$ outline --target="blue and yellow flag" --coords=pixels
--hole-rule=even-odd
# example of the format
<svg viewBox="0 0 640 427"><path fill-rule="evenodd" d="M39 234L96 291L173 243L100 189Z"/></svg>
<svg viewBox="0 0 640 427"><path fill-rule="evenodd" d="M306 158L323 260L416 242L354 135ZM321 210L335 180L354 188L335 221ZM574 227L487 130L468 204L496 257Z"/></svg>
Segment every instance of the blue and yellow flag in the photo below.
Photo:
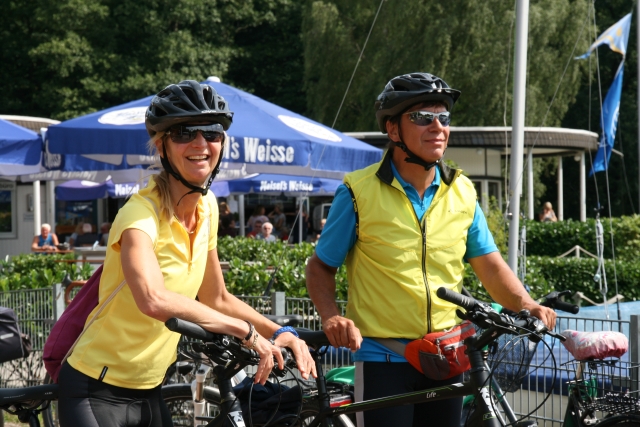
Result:
<svg viewBox="0 0 640 427"><path fill-rule="evenodd" d="M604 171L608 169L608 165L614 145L619 116L619 112L623 77L624 61L622 61L618 69L615 77L602 105L601 122L602 134L598 149L594 158L592 168L589 174L590 177L596 172Z"/></svg>
<svg viewBox="0 0 640 427"><path fill-rule="evenodd" d="M596 41L591 46L588 52L583 55L576 58L577 59L583 59L588 57L594 49L603 44L608 44L611 49L612 50L625 56L628 42L632 14L630 13L613 25L600 35Z"/></svg>

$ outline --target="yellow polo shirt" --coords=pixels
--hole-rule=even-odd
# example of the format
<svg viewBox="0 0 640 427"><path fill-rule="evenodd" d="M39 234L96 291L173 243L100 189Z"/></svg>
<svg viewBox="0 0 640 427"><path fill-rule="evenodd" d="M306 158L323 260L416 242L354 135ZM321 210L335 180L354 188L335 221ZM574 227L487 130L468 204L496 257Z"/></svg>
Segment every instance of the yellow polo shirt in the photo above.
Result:
<svg viewBox="0 0 640 427"><path fill-rule="evenodd" d="M132 389L151 389L161 384L167 368L175 359L179 334L170 331L159 321L145 315L138 309L129 287L125 285L108 304L84 334L68 361L76 369L97 380L106 367L106 372L103 379L105 383ZM217 246L218 209L215 197L210 191L208 197L202 197L197 206L198 218L192 250L188 233L174 217L169 221L159 218L159 198L155 189L155 180L151 179L147 187L132 197L119 211L110 232L104 267L100 283L99 306L108 298L124 279L120 256L120 240L123 232L128 229L137 229L147 233L154 245L154 249L164 280L164 286L169 290L195 299L203 280L208 253Z"/></svg>

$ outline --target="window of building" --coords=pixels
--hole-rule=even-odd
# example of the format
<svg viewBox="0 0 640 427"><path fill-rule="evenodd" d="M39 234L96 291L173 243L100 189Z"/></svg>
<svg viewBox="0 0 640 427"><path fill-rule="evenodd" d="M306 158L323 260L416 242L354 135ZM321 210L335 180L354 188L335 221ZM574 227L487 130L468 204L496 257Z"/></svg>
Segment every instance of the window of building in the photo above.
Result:
<svg viewBox="0 0 640 427"><path fill-rule="evenodd" d="M17 227L16 192L16 186L15 182L0 181L0 238L16 238L17 235L16 231Z"/></svg>

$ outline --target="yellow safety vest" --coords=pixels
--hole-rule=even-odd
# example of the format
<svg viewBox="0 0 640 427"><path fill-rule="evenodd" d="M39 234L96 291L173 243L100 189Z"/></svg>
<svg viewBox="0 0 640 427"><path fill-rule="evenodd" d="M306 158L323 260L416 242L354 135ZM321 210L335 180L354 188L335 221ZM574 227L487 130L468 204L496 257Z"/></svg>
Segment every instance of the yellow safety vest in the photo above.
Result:
<svg viewBox="0 0 640 427"><path fill-rule="evenodd" d="M456 306L437 297L436 292L439 286L461 291L464 270L463 259L466 249L467 234L474 218L477 196L473 183L456 170L440 163L441 183L429 208L421 220L416 215L412 204L391 169L391 151L381 162L346 175L344 181L351 194L356 214L356 243L347 255L348 299L346 316L352 320L364 336L382 338L402 338L417 339L430 332L444 330L458 323L455 313Z"/></svg>

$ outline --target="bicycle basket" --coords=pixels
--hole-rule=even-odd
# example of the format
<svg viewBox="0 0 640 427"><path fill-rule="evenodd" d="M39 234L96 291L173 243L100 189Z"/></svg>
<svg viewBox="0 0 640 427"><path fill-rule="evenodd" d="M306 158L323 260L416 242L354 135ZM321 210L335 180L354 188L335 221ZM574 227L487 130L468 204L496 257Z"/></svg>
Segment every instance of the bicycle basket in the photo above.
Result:
<svg viewBox="0 0 640 427"><path fill-rule="evenodd" d="M575 360L567 363L569 369L573 370L576 379L568 383L571 391L577 394L578 399L587 413L599 412L605 414L640 414L640 396L638 376L640 364L633 364L615 359L606 360L580 361Z"/></svg>
<svg viewBox="0 0 640 427"><path fill-rule="evenodd" d="M527 375L530 368L530 364L537 347L538 343L530 340L525 336L502 335L498 339L493 347L489 352L488 362L491 368L492 374L504 392L514 392L520 389L523 380Z"/></svg>

